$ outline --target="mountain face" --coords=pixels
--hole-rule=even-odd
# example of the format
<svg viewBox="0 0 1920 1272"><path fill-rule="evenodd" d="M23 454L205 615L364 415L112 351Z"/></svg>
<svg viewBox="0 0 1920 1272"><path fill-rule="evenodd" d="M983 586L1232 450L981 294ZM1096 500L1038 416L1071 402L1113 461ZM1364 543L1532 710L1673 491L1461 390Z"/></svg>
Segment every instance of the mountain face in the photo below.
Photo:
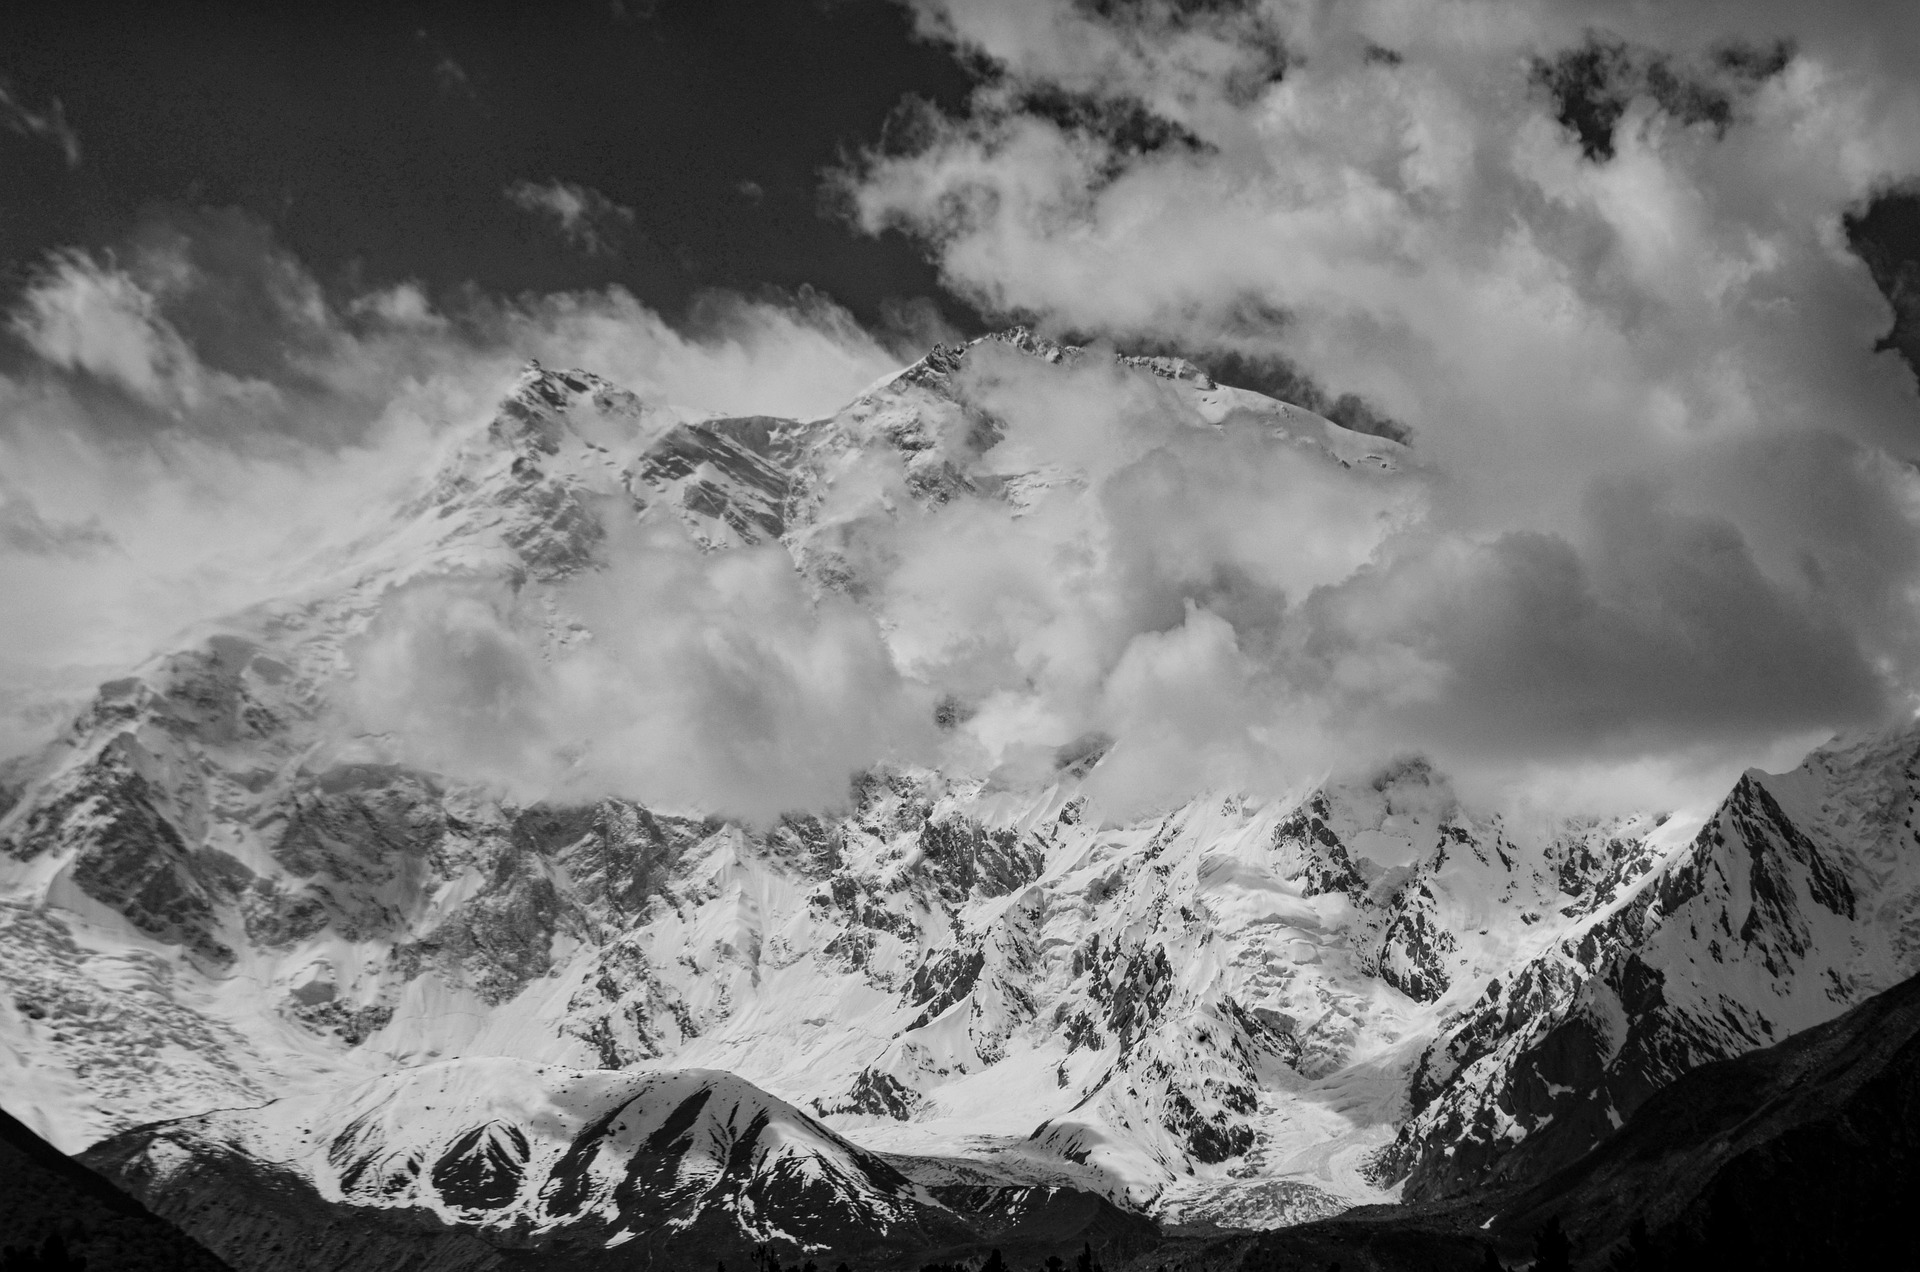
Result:
<svg viewBox="0 0 1920 1272"><path fill-rule="evenodd" d="M810 589L859 604L869 587L871 528L910 503L981 499L1014 515L1077 478L1002 455L994 414L968 395L967 360L1010 350L1045 368L1092 357L1020 333L935 352L826 420L708 419L639 398L587 374L530 368L493 418L463 433L408 500L314 551L276 602L234 616L103 687L49 750L16 767L0 832L0 1064L9 1106L69 1151L103 1140L96 1159L243 1267L316 1242L337 1262L474 1261L643 1240L702 1250L772 1237L812 1249L826 1217L878 1251L955 1245L996 1232L1077 1247L1091 1231L1121 1249L1146 1238L1133 1222L1260 1227L1316 1219L1352 1205L1538 1179L1582 1157L1683 1072L1806 1030L1917 971L1912 818L1920 731L1830 748L1784 777L1749 773L1705 822L1647 816L1524 827L1459 803L1443 776L1417 760L1264 803L1216 791L1128 825L1091 825L1079 788L1106 755L1099 736L1061 747L1030 780L902 767L859 774L844 811L755 826L617 797L529 800L403 763L340 723L357 649L393 599L425 584L505 586L556 652L579 641L568 585L601 569L618 533L680 534L703 553L783 550ZM1122 360L1121 370L1178 396L1198 429L1232 416L1311 462L1384 483L1415 464L1405 448L1213 381L1177 359ZM899 480L884 491L859 480L877 456ZM383 1215L363 1246L341 1214Z"/></svg>

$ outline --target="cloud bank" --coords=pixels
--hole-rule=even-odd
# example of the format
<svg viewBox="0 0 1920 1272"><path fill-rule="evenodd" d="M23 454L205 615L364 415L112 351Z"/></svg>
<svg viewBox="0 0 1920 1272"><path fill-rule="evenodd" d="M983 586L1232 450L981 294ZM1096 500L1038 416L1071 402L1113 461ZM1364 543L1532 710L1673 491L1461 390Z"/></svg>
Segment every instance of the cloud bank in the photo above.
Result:
<svg viewBox="0 0 1920 1272"><path fill-rule="evenodd" d="M1290 365L1405 422L1436 473L1421 520L1384 540L1347 576L1292 592L1273 636L1189 589L1189 617L1157 628L1140 661L1227 724L1135 723L1202 750L1238 731L1251 683L1267 685L1259 729L1302 732L1329 757L1400 745L1442 754L1484 779L1616 800L1706 793L1745 763L1785 763L1826 732L1910 713L1915 691L1915 381L1894 355L1874 351L1891 315L1862 262L1847 250L1843 219L1882 188L1920 173L1920 93L1900 64L1920 47L1920 23L1865 6L1284 3L1082 5L1061 0L916 0L923 35L956 44L998 69L960 117L921 111L841 178L841 193L859 225L918 235L955 289L986 311L1240 366ZM1184 526L1211 510L1199 497L1168 522Z"/></svg>
<svg viewBox="0 0 1920 1272"><path fill-rule="evenodd" d="M1845 6L1209 3L919 0L921 29L997 68L960 117L908 110L887 142L836 179L858 224L918 235L955 290L985 310L1136 349L1181 350L1266 385L1305 385L1369 430L1415 439L1399 474L1372 473L1278 441L1254 414L1203 421L1179 388L1092 357L1066 369L989 346L968 357L955 410L926 439L961 478L937 501L887 446L846 461L806 551L833 556L836 586L802 580L781 548L707 555L609 520L610 565L560 597L592 638L556 650L544 614L513 590L444 583L397 592L356 653L358 710L419 764L538 792L611 792L756 817L838 801L854 768L903 760L1031 783L1112 741L1090 781L1103 813L1122 817L1221 787L1265 795L1421 752L1485 799L1593 810L1714 798L1741 767L1789 765L1829 733L1911 716L1920 668L1920 510L1913 373L1877 344L1892 315L1847 238L1847 217L1885 186L1920 175L1920 25ZM24 601L0 617L13 736L42 732L57 695L136 659L188 623L276 593L294 546L349 536L454 428L484 420L524 359L576 367L712 414L826 415L897 363L894 352L820 296L764 304L720 296L676 329L617 289L506 301L322 288L259 227L232 215L171 212L114 250L51 257L7 317L18 356L0 391L0 584ZM937 307L920 306L893 325L946 335Z"/></svg>
<svg viewBox="0 0 1920 1272"><path fill-rule="evenodd" d="M12 344L0 387L0 673L0 754L16 754L49 735L90 687L165 647L185 628L268 598L299 582L295 564L364 532L431 469L448 433L487 421L525 362L591 367L653 398L716 414L816 415L830 411L898 362L842 311L816 295L780 302L713 295L678 329L617 288L504 301L472 296L432 300L411 284L363 292L329 293L257 223L233 213L170 209L148 218L111 252L65 251L45 261L5 318Z"/></svg>

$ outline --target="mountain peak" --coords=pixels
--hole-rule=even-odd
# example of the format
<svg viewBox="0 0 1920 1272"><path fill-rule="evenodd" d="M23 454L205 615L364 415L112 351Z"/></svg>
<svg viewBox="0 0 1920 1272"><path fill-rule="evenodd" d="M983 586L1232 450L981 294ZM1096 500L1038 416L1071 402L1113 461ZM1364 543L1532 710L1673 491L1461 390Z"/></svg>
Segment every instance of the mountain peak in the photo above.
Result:
<svg viewBox="0 0 1920 1272"><path fill-rule="evenodd" d="M493 444L524 454L555 455L572 438L600 446L636 436L647 409L639 397L589 372L578 370L548 370L536 360L530 360L498 407L487 432Z"/></svg>

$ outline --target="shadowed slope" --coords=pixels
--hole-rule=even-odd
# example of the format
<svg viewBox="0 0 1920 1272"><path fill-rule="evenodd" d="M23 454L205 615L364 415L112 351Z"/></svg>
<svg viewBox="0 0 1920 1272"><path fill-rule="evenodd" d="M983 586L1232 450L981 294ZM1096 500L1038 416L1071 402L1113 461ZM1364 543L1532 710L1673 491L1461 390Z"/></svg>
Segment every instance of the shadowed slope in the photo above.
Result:
<svg viewBox="0 0 1920 1272"><path fill-rule="evenodd" d="M88 1272L226 1272L226 1266L203 1247L92 1170L62 1154L12 1116L0 1110L0 1229L0 1247L41 1252L54 1236L70 1257L84 1260Z"/></svg>

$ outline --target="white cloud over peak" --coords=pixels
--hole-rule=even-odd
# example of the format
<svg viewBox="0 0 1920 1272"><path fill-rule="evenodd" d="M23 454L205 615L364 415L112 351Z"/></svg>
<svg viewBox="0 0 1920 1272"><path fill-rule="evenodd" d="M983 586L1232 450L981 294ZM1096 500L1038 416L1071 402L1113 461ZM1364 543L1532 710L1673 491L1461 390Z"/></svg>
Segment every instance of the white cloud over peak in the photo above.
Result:
<svg viewBox="0 0 1920 1272"><path fill-rule="evenodd" d="M1484 776L1621 771L1646 792L1651 771L1722 775L1844 727L1912 710L1920 680L1913 375L1874 347L1891 314L1845 239L1841 217L1887 183L1920 176L1920 92L1895 51L1920 52L1920 20L1868 6L1411 3L1074 4L1064 0L915 0L922 30L1000 68L961 116L920 115L912 144L867 155L841 188L860 225L903 228L923 240L952 286L991 312L1017 313L1055 331L1301 368L1335 392L1355 391L1411 427L1433 474L1424 511L1347 574L1293 589L1275 641L1201 596L1186 619L1169 614L1129 675L1169 677L1181 656L1212 670L1191 699L1244 703L1247 670L1274 695L1258 728L1314 734L1325 755L1400 747L1442 752ZM1583 50L1611 72L1558 100L1555 83L1580 83Z"/></svg>
<svg viewBox="0 0 1920 1272"><path fill-rule="evenodd" d="M608 566L566 586L563 603L588 638L556 651L543 640L543 613L503 586L431 582L391 598L356 653L352 708L357 727L381 733L410 763L495 783L526 798L578 800L618 795L693 816L715 813L768 822L784 813L832 806L844 800L851 775L885 759L931 752L933 702L925 688L902 677L873 614L840 597L814 598L779 546L703 556L674 526L618 537L608 550Z"/></svg>
<svg viewBox="0 0 1920 1272"><path fill-rule="evenodd" d="M333 298L256 223L230 213L159 212L110 253L62 252L45 263L6 318L21 353L0 386L0 624L0 756L14 754L59 725L76 698L176 639L184 629L280 594L298 563L364 533L431 469L447 434L488 420L526 361L591 368L652 398L718 414L817 415L832 410L898 363L845 313L817 295L782 303L709 295L686 330L674 327L619 288L502 301L465 297L443 307L413 283Z"/></svg>

